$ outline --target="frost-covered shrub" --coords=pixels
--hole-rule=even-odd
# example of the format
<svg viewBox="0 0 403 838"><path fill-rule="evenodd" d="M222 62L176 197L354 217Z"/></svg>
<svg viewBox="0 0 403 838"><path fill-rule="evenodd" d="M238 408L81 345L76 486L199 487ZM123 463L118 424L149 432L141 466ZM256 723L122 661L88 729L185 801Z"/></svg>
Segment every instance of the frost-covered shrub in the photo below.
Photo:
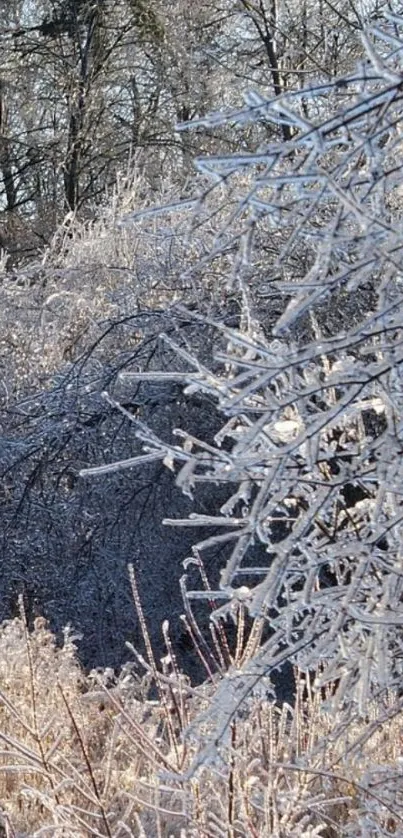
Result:
<svg viewBox="0 0 403 838"><path fill-rule="evenodd" d="M189 304L196 299L206 312L215 303L206 283L182 281L183 259L191 261L200 256L200 243L185 249L184 239L187 222L184 214L170 226L165 219L118 229L116 221L120 213L148 203L144 181L135 175L119 185L98 220L85 224L69 215L41 259L3 276L0 285L1 332L0 347L0 621L15 615L18 595L22 593L29 622L37 615L45 616L59 636L68 622L80 636L79 653L84 666L118 666L129 657L125 641L139 642L139 628L129 588L127 562L133 562L139 575L139 587L156 654L164 652L160 624L169 615L174 638L179 641L178 657L185 670L200 680L204 675L185 632L176 618L184 609L178 580L183 572L181 563L192 546L193 532L167 531L161 521L169 514L186 515L191 509L191 501L182 495L161 463L149 461L139 473L127 468L98 480L78 480L79 468L128 459L142 451L132 438L132 415L150 423L164 437L182 420L195 432L213 438L221 423L212 399L184 396L179 382L128 386L116 383L120 372L126 369L155 370L171 365L172 355L157 342L161 331L169 334L185 347L197 343L206 362L211 356L212 330L202 323L196 331L191 318L175 310L173 303L177 298ZM207 486L199 499L208 513L226 497L221 486L214 495ZM217 581L221 557L210 555L211 579ZM103 390L122 404L123 412L102 398Z"/></svg>
<svg viewBox="0 0 403 838"><path fill-rule="evenodd" d="M79 480L79 469L124 460L126 465L141 452L141 445L133 440L133 417L152 424L161 435L170 438L171 428L185 420L188 427L212 440L221 423L212 399L185 396L178 382L150 383L127 387L117 381L119 372L134 366L147 371L173 362L170 353L162 353L157 341L160 331L170 331L183 346L197 338L192 320L169 309L133 315L102 323L101 340L93 342L71 364L66 364L46 382L47 386L5 406L1 418L0 460L1 488L0 586L3 593L0 604L0 622L16 613L18 594L23 594L28 620L40 615L49 619L53 629L60 633L67 623L80 635L79 652L85 667L106 666L119 667L130 655L125 646L127 640L139 644L141 634L130 591L126 565L132 561L138 574L141 597L156 655L164 653L161 630L162 620L170 618L180 663L196 680L204 677L177 616L184 610L179 582L183 571L181 563L191 548L194 532L167 531L161 521L169 514L187 515L193 507L189 499L183 496L166 469L151 456L139 472L127 467L98 479ZM198 495L206 514L225 499L225 490L218 486L213 493L207 486ZM199 326L199 341L207 358L211 337L208 328ZM220 560L217 549L209 561L209 576L217 582ZM101 394L107 389L113 402L107 402ZM120 409L113 401L119 399Z"/></svg>
<svg viewBox="0 0 403 838"><path fill-rule="evenodd" d="M215 592L191 591L192 598L216 598L215 620L236 614L240 601L266 632L258 651L220 682L207 714L216 726L199 759L211 758L229 739L231 718L257 692L270 692L273 673L287 660L319 673L317 685L329 684L342 719L365 716L370 700L401 684L403 656L402 547L402 343L403 303L402 286L403 248L401 232L403 85L403 17L389 15L383 30L372 27L363 38L367 57L350 76L270 100L251 90L237 112L212 114L182 128L263 121L291 126L289 142L271 142L250 153L197 160L197 166L210 183L194 210L197 230L216 222L215 242L196 270L224 259L232 266L226 277L227 294L241 294L244 315L239 330L217 323L217 332L228 341L212 369L178 346L177 355L187 366L187 393L204 393L213 398L226 419L212 443L194 437L184 428L171 443L138 424L136 434L150 456L158 457L177 473L177 484L190 496L198 484L225 485L232 495L214 515L193 514L187 518L166 521L179 527L206 526L206 538L193 545L194 558L220 544L232 549ZM272 536L279 521L282 528L281 538Z"/></svg>

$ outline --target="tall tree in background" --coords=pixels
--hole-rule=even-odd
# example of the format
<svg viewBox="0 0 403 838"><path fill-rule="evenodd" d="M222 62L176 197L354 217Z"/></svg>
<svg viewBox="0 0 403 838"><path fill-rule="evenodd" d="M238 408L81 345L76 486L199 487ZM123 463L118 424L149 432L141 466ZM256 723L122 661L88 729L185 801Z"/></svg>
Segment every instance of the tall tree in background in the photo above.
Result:
<svg viewBox="0 0 403 838"><path fill-rule="evenodd" d="M152 179L159 176L165 163L170 176L186 176L190 164L188 158L183 167L183 142L174 135L175 122L214 107L213 89L217 77L207 55L200 52L207 38L202 19L204 15L212 32L215 24L208 20L209 7L197 14L186 15L186 4L178 1L170 4L140 0L100 0L96 2L67 0L38 0L34 3L21 0L12 4L4 4L1 11L0 47L2 60L1 95L2 110L0 171L1 175L0 198L6 220L2 225L13 239L11 217L27 222L45 242L65 213L72 210L91 213L107 187L115 182L117 170L125 170L136 153L142 151L143 166Z"/></svg>

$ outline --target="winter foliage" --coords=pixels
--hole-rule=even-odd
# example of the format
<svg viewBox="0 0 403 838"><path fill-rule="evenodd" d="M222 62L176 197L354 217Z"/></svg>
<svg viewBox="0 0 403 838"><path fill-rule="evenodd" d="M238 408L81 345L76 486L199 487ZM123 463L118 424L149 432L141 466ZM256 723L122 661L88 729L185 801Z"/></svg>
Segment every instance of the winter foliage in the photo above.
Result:
<svg viewBox="0 0 403 838"><path fill-rule="evenodd" d="M68 90L77 93L76 75L87 83L80 123L66 121L69 155L60 163L65 145L58 136L53 195L64 195L69 211L61 225L44 210L53 237L39 258L10 269L7 252L1 252L1 389L0 744L0 835L30 838L54 832L62 836L285 836L325 838L400 835L403 821L400 757L403 659L402 551L403 267L402 220L403 14L386 3L324 4L309 29L311 3L293 4L243 1L204 6L187 21L185 0L169 4L120 1L111 18L108 4L62 4L63 17L25 5L25 29L18 27L16 50L41 72L53 62L53 43L68 50ZM102 128L103 83L126 120L125 92L130 88L138 129L124 122L127 178L111 162L107 137L116 137L112 105L100 145L83 142L97 113ZM3 131L0 170L10 212L15 213L16 159ZM29 190L36 163L17 183L27 215L41 222ZM115 76L120 66L106 50L107 19L125 70L119 91ZM88 222L89 201L109 187L109 176L116 185ZM137 51L140 64L129 78L124 55ZM156 168L165 161L166 184L160 188ZM160 154L130 155L142 143ZM8 55L10 79L17 69L12 49ZM16 108L12 130L26 117ZM47 163L39 197L52 172ZM199 34L191 57L186 43ZM76 16L60 29L69 8ZM196 173L188 178L194 149Z"/></svg>

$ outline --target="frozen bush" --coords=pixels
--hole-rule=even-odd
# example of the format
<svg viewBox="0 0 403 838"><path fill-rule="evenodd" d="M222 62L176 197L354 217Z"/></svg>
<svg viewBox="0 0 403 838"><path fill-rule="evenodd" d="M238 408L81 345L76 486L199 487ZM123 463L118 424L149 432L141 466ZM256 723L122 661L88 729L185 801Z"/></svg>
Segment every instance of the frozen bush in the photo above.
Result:
<svg viewBox="0 0 403 838"><path fill-rule="evenodd" d="M183 430L176 432L177 440L170 444L138 422L136 434L147 450L177 471L177 483L189 496L198 484L224 485L232 495L214 515L197 514L165 522L178 527L205 526L207 535L193 546L193 558L223 543L231 547L230 557L221 572L220 584L214 592L190 591L189 597L218 600L214 620L237 615L240 601L254 619L261 620L266 633L257 652L220 682L206 715L215 722L214 732L201 749L200 761L215 759L222 746L229 744L232 718L257 693L270 691L273 673L288 660L318 673L317 686L332 685L332 701L345 719L364 718L370 701L401 684L403 655L402 550L402 324L403 320L401 211L403 90L403 17L389 15L383 30L374 26L363 35L366 57L351 75L272 99L251 90L237 112L216 113L180 127L187 129L261 121L290 127L291 140L264 144L256 152L197 159L197 166L209 183L194 209L197 231L216 223L215 242L195 270L201 271L223 259L230 265L226 281L227 292L241 295L244 315L238 330L217 322L217 332L228 341L212 368L178 346L177 356L188 365L187 393L203 393L214 399L225 419L212 444ZM280 540L272 536L279 519L283 528ZM265 555L265 561L254 561L258 544Z"/></svg>

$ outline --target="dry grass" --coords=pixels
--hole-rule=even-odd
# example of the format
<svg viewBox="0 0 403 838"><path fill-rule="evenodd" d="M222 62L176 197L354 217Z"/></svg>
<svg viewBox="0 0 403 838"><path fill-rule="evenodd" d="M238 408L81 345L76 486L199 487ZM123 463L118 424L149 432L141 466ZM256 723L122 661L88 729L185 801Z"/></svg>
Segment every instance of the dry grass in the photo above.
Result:
<svg viewBox="0 0 403 838"><path fill-rule="evenodd" d="M296 706L278 708L268 698L256 696L238 720L232 721L228 746L221 750L221 762L204 767L197 775L184 778L199 745L183 734L191 721L207 707L214 687L211 681L194 690L177 671L171 647L162 673L157 668L149 648L146 678L138 679L128 667L110 686L111 673L92 673L85 677L76 660L74 643L68 631L60 648L43 620L39 617L29 632L22 612L21 617L2 625L0 633L0 796L3 806L3 836L56 836L82 838L89 836L177 836L183 838L290 836L370 836L403 834L403 807L400 766L403 717L399 700L392 695L373 709L372 717L346 725L340 716L332 716L326 708L326 696L313 690L311 680L298 673Z"/></svg>

